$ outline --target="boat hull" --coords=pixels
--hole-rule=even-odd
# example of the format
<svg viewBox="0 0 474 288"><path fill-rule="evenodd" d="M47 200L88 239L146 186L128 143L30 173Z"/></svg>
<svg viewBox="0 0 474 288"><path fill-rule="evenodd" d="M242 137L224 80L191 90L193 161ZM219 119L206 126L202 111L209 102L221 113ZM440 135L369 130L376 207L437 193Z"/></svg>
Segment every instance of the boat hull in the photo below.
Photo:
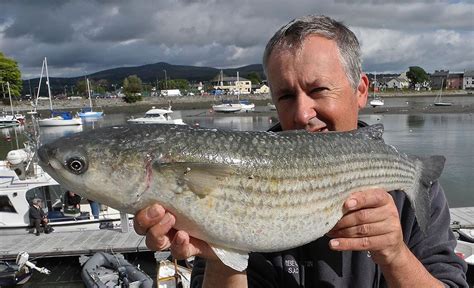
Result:
<svg viewBox="0 0 474 288"><path fill-rule="evenodd" d="M38 124L40 127L55 126L67 126L82 125L82 121L80 118L66 119L68 120L62 119L52 118L48 118L46 119L42 119L38 120Z"/></svg>
<svg viewBox="0 0 474 288"><path fill-rule="evenodd" d="M242 110L242 105L240 104L220 104L218 105L213 105L212 108L215 112L226 113L234 113Z"/></svg>
<svg viewBox="0 0 474 288"><path fill-rule="evenodd" d="M89 112L84 112L78 113L78 115L80 118L93 119L99 118L103 117L103 112L100 112L93 111Z"/></svg>
<svg viewBox="0 0 474 288"><path fill-rule="evenodd" d="M452 103L448 102L437 102L433 104L436 106L452 106Z"/></svg>

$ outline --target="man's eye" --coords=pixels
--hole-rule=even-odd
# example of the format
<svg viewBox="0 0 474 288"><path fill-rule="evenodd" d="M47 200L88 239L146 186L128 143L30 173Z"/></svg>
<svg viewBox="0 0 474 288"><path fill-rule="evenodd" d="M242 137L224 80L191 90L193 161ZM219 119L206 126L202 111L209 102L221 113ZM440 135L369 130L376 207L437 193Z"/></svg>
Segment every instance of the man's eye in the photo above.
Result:
<svg viewBox="0 0 474 288"><path fill-rule="evenodd" d="M326 90L330 90L326 87L315 87L317 88L313 88L311 91L311 94L320 93Z"/></svg>
<svg viewBox="0 0 474 288"><path fill-rule="evenodd" d="M285 101L291 99L293 96L290 94L286 94L284 95L283 95L279 97L278 96L278 101Z"/></svg>

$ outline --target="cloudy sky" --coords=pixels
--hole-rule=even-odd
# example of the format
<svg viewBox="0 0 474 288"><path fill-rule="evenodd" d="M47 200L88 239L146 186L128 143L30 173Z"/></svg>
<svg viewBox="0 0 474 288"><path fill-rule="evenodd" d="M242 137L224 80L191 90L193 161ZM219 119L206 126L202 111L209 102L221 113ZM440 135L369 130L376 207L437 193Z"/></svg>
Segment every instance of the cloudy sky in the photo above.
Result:
<svg viewBox="0 0 474 288"><path fill-rule="evenodd" d="M304 0L236 0L147 0L131 1L125 0L79 1L69 0L18 1L0 0L0 51L18 62L24 79L39 77L43 57L47 56L50 76L63 77L78 76L110 68L125 66L135 66L159 62L184 65L208 66L219 68L237 67L249 64L261 63L261 56L266 42L277 29L294 18L309 14L324 14L344 22L355 32L361 43L363 54L363 69L368 72L403 72L408 66L419 65L429 72L440 69L455 71L474 69L474 0L332 0L326 1Z"/></svg>

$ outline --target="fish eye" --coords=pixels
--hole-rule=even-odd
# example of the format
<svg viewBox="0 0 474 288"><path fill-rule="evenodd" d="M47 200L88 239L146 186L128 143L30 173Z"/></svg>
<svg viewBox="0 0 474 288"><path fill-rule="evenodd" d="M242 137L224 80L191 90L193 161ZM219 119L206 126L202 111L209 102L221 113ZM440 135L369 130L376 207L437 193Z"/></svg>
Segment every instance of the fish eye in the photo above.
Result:
<svg viewBox="0 0 474 288"><path fill-rule="evenodd" d="M69 159L68 159L66 163L67 168L73 173L76 174L80 174L84 173L87 169L87 166L83 158L74 157Z"/></svg>

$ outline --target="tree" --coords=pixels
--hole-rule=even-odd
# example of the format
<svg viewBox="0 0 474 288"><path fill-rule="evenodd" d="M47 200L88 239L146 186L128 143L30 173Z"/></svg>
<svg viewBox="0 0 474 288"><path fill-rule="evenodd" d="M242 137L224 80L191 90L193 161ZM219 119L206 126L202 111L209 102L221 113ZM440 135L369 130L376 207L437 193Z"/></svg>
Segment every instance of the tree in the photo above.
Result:
<svg viewBox="0 0 474 288"><path fill-rule="evenodd" d="M410 82L411 87L413 88L418 84L422 85L424 83L430 80L429 76L424 69L418 66L411 66L406 74Z"/></svg>
<svg viewBox="0 0 474 288"><path fill-rule="evenodd" d="M87 95L87 87L86 80L82 79L78 81L77 80L75 87L76 85L76 91L78 94L79 95Z"/></svg>
<svg viewBox="0 0 474 288"><path fill-rule="evenodd" d="M128 103L132 103L143 100L142 99L141 93L142 91L142 82L140 78L136 75L131 75L124 79L123 84L123 91L125 95L124 100L124 101Z"/></svg>
<svg viewBox="0 0 474 288"><path fill-rule="evenodd" d="M3 53L0 52L0 85L2 88L2 92L4 97L8 97L8 93L6 83L7 81L9 84L12 97L19 97L21 94L23 84L21 78L21 73L18 67L17 62L12 59L5 57Z"/></svg>
<svg viewBox="0 0 474 288"><path fill-rule="evenodd" d="M259 84L261 83L261 79L258 73L256 72L250 72L246 77L247 79L251 81L252 84Z"/></svg>
<svg viewBox="0 0 474 288"><path fill-rule="evenodd" d="M158 86L158 88L161 90L176 89L184 90L188 90L190 86L189 83L189 81L184 79L175 79L171 80L167 79L169 80L163 80L159 81Z"/></svg>

